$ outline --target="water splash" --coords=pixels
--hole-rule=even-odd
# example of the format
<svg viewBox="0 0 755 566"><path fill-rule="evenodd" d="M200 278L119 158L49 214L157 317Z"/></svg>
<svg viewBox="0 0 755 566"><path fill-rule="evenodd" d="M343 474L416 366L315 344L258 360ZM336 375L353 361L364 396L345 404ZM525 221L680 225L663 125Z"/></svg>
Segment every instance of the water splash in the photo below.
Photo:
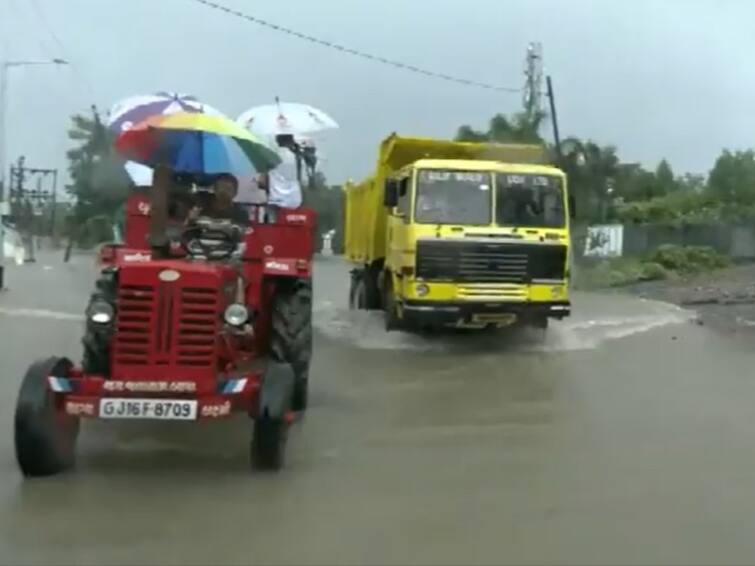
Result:
<svg viewBox="0 0 755 566"><path fill-rule="evenodd" d="M672 305L650 301L637 301L637 305L642 305L641 312L627 315L601 315L588 318L574 318L559 322L554 320L545 334L535 329L531 331L517 331L446 333L427 335L399 332L385 332L382 313L371 311L353 311L325 300L315 305L314 319L316 328L327 337L362 349L377 350L442 351L475 350L561 352L595 349L607 341L621 339L660 327L687 322L693 317L692 313Z"/></svg>

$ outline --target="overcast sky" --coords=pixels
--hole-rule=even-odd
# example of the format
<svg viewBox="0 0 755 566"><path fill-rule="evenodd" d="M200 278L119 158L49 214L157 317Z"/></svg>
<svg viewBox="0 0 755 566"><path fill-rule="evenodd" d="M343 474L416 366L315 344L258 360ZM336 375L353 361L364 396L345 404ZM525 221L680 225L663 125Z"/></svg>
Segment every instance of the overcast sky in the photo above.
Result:
<svg viewBox="0 0 755 566"><path fill-rule="evenodd" d="M445 73L514 87L523 84L523 59L528 41L543 42L546 70L554 78L562 133L618 145L621 159L654 166L661 157L668 157L676 171L707 172L721 149L755 146L755 76L753 72L755 2L691 0L379 0L288 0L284 1L216 0L256 16L342 44ZM1 47L11 60L61 56L75 63L71 68L35 67L11 70L7 124L8 160L24 153L30 166L65 168L66 130L69 115L94 103L104 109L123 96L162 90L187 91L234 117L248 107L280 99L312 103L333 115L342 127L325 141L325 171L333 184L370 172L379 141L391 132L449 138L462 122L482 127L493 113L519 111L522 96L461 86L379 65L280 34L187 0L0 0ZM63 46L57 46L40 17L41 12Z"/></svg>

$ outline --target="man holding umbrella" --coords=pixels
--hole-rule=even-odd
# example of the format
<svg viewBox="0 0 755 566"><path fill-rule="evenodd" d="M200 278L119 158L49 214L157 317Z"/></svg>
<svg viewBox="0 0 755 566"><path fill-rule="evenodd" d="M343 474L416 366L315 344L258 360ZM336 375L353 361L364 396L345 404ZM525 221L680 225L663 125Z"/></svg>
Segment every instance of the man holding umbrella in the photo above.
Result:
<svg viewBox="0 0 755 566"><path fill-rule="evenodd" d="M298 208L302 203L302 163L306 166L308 171L313 171L316 163L316 159L313 146L309 145L305 146L297 142L292 134L278 134L275 139L278 150L278 154L281 159L281 164L270 172L259 177L258 185L268 192L268 205L277 208Z"/></svg>
<svg viewBox="0 0 755 566"><path fill-rule="evenodd" d="M323 111L306 104L283 102L276 98L275 103L251 108L238 117L237 122L257 135L269 139L274 139L282 163L267 175L262 175L258 181L259 186L268 192L268 202L273 208L296 208L302 205L302 169L305 168L311 184L313 178L316 161L314 145L305 142L302 137L326 130L338 128L338 124Z"/></svg>

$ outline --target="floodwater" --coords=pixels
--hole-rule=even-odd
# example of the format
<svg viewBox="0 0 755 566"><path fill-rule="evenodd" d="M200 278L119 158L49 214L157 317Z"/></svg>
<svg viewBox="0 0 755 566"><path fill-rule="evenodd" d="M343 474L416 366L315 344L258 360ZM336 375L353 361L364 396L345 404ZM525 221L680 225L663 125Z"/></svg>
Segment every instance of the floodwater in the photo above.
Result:
<svg viewBox="0 0 755 566"><path fill-rule="evenodd" d="M680 563L752 563L755 557L752 523L755 513L755 381L752 345L725 337L690 322L690 314L673 306L620 296L576 294L574 317L550 327L545 339L474 333L425 337L384 332L379 314L347 311L347 270L338 260L321 260L316 271L316 346L310 411L291 431L286 470L276 475L250 473L246 462L251 423L242 418L202 425L181 423L83 423L77 471L40 481L22 481L13 456L12 421L16 392L25 367L36 357L61 353L78 359L83 309L92 279L89 257L64 266L59 256L42 256L37 264L13 267L7 275L10 291L0 295L0 357L4 374L0 409L4 433L0 440L0 562L39 564L275 564Z"/></svg>

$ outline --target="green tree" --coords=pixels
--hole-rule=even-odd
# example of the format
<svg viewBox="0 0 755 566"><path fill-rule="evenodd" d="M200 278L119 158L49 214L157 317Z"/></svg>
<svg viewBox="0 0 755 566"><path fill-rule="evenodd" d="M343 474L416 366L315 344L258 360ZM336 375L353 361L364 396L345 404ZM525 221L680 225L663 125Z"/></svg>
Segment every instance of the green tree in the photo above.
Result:
<svg viewBox="0 0 755 566"><path fill-rule="evenodd" d="M131 182L123 166L124 162L114 151L112 146L113 136L103 125L94 106L90 116L79 114L72 116L68 135L75 145L67 153L71 183L65 188L74 199L75 205L67 219L67 234L69 238L69 249L74 242L81 244L93 244L109 237L109 231L106 226L112 225L112 219L125 202Z"/></svg>
<svg viewBox="0 0 755 566"><path fill-rule="evenodd" d="M315 248L319 250L322 243L323 235L334 229L333 249L335 253L341 253L343 248L343 193L340 186L328 186L326 177L320 172L316 172L314 182L314 188L304 191L304 205L314 210L317 216Z"/></svg>
<svg viewBox="0 0 755 566"><path fill-rule="evenodd" d="M455 137L456 141L514 143L544 143L539 133L540 128L546 116L543 112L530 116L525 113L516 113L510 118L498 113L490 120L487 131L477 131L468 125L464 125L459 128Z"/></svg>
<svg viewBox="0 0 755 566"><path fill-rule="evenodd" d="M708 177L707 192L711 195L727 204L734 204L738 203L747 204L755 203L755 152L751 150L733 152L726 150L717 159Z"/></svg>
<svg viewBox="0 0 755 566"><path fill-rule="evenodd" d="M655 172L655 193L651 196L662 196L673 192L678 189L678 185L672 169L670 165L666 159L663 159L658 165Z"/></svg>
<svg viewBox="0 0 755 566"><path fill-rule="evenodd" d="M616 149L612 146L601 146L589 140L584 142L576 138L568 138L563 142L562 151L564 155L562 166L568 177L572 194L575 198L580 217L590 221L603 221L607 219L611 202L616 196L616 181L619 170L619 160L616 154Z"/></svg>

